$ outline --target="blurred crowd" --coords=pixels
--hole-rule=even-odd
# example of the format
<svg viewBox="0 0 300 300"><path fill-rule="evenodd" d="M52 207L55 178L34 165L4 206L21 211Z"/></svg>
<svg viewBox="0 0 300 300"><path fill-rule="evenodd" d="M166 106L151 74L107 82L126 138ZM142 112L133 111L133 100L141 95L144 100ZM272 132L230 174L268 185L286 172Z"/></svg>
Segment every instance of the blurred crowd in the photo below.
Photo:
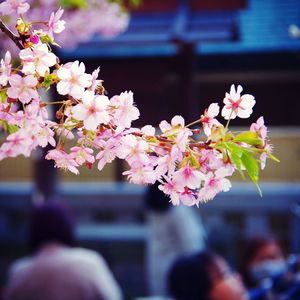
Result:
<svg viewBox="0 0 300 300"><path fill-rule="evenodd" d="M184 206L171 206L167 199L154 185L149 190L146 197L147 218L149 233L146 248L146 275L149 288L148 295L142 299L214 300L300 300L300 259L298 255L285 255L278 241L273 236L253 236L247 239L240 247L241 256L238 269L234 272L223 257L207 247L205 232L199 219L193 214L193 210ZM31 255L17 260L11 265L7 275L7 283L2 298L9 300L117 300L126 298L123 291L103 257L95 251L80 248L77 244L74 232L74 223L70 210L66 207L59 203L48 203L38 206L33 212L30 222L28 239Z"/></svg>

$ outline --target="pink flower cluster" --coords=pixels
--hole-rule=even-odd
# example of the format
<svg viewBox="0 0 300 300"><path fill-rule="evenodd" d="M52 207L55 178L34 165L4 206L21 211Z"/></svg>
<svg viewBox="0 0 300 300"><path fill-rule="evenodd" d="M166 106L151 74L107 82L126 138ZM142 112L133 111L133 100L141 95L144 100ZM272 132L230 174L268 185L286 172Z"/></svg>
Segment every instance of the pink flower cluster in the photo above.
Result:
<svg viewBox="0 0 300 300"><path fill-rule="evenodd" d="M33 21L47 20L41 28L34 25L38 36L47 36L53 40L55 34L59 34L56 39L57 43L65 48L75 48L80 43L88 41L96 34L106 37L113 37L125 31L129 23L129 15L125 8L118 3L107 0L87 0L85 9L79 9L76 5L76 1L74 1L74 6L67 6L63 9L56 9L64 2L56 0L5 0L0 5L0 15L5 16L9 20L8 24L13 30L15 18L25 14L27 18ZM0 44L3 48L9 49L13 54L16 54L15 48L8 38L0 32L1 39ZM68 21L68 26L65 31L65 21L60 19L64 13L64 19ZM86 20L92 20L87 27Z"/></svg>
<svg viewBox="0 0 300 300"><path fill-rule="evenodd" d="M148 124L140 129L132 127L132 122L140 117L139 109L135 106L132 91L127 91L109 98L105 95L102 80L98 79L99 68L91 74L86 73L85 64L75 61L60 65L58 58L51 52L48 41L27 42L34 40L36 32L29 24L24 24L27 29L28 40L23 41L23 48L19 53L22 68L14 69L11 62L11 56L8 51L0 64L0 84L2 101L0 105L0 123L7 136L0 147L0 160L19 155L30 156L31 152L38 147L45 147L49 144L55 147L47 153L46 159L55 161L55 166L79 174L79 166L86 165L89 169L95 164L100 171L116 158L125 160L129 168L123 173L132 184L152 184L158 181L160 189L170 197L170 201L175 205L182 203L189 206L205 202L215 197L220 192L229 190L231 186L229 178L236 170L241 172L245 169L256 185L258 180L258 163L264 169L267 156L276 159L271 155L272 147L268 144L266 127L262 117L252 124L248 131L235 134L228 130L229 120L238 117L245 118L250 117L255 101L252 95L241 95L242 87L231 86L230 93L226 93L221 114L228 121L225 127L217 119L221 109L217 103L212 103L194 123L186 124L182 116L174 116L170 122L165 120L160 123L157 129ZM43 102L39 95L38 89L47 89L54 85L63 100L54 102ZM62 10L52 14L48 25L51 33L60 33L64 26L60 21ZM52 104L61 104L56 113L58 122L51 121L46 108ZM12 8L17 12L27 6L24 1L18 0ZM73 139L74 144L67 150L66 139ZM23 27L19 27L19 34L23 35Z"/></svg>

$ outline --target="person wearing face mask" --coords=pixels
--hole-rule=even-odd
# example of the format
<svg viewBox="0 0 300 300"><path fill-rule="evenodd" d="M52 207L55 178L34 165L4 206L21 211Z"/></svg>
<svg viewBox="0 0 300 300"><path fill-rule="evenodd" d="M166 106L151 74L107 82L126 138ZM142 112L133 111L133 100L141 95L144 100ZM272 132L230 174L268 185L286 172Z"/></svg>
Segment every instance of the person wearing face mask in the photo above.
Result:
<svg viewBox="0 0 300 300"><path fill-rule="evenodd" d="M178 258L169 271L168 284L170 296L177 300L249 300L248 294L238 274L233 273L224 259L215 253L214 253L207 250Z"/></svg>
<svg viewBox="0 0 300 300"><path fill-rule="evenodd" d="M242 254L241 265L241 274L245 283L247 287L251 288L256 287L263 279L268 278L275 277L285 272L286 272L287 268L283 252L278 242L274 238L267 236L253 236L246 241L244 246L244 250Z"/></svg>
<svg viewBox="0 0 300 300"><path fill-rule="evenodd" d="M255 236L246 241L241 262L241 273L245 284L250 292L251 299L260 300L274 300L278 299L295 300L300 300L300 287L299 276L293 273L291 260L286 261L279 243L273 237L259 236Z"/></svg>

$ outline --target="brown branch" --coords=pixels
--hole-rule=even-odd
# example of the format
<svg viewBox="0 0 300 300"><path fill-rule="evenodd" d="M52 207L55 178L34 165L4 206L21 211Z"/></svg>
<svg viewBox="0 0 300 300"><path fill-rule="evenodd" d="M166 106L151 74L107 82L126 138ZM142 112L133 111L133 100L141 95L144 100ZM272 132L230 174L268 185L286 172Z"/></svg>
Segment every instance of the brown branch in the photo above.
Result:
<svg viewBox="0 0 300 300"><path fill-rule="evenodd" d="M5 25L1 19L0 20L0 27L1 31L9 37L16 45L19 49L24 49L24 48L20 42L18 36L17 36Z"/></svg>
<svg viewBox="0 0 300 300"><path fill-rule="evenodd" d="M212 149L207 142L202 142L201 141L194 143L190 143L189 145L190 147L194 147L202 149Z"/></svg>

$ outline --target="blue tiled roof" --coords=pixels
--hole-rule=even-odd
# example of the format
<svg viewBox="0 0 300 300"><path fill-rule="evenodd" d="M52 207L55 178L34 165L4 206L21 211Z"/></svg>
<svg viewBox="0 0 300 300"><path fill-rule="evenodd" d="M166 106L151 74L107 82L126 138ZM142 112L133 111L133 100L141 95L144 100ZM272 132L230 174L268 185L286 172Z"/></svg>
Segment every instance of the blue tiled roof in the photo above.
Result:
<svg viewBox="0 0 300 300"><path fill-rule="evenodd" d="M188 5L180 5L177 11L165 13L147 13L133 14L131 22L128 30L113 40L106 40L100 37L95 37L88 43L83 44L75 50L62 52L62 56L69 57L106 57L173 56L179 52L178 41L195 43L197 54L214 54L247 53L286 51L300 51L300 39L296 40L289 35L288 27L292 24L300 25L300 0L248 0L246 8L239 11L191 11Z"/></svg>
<svg viewBox="0 0 300 300"><path fill-rule="evenodd" d="M246 9L240 11L238 17L240 36L240 40L235 42L228 42L220 44L212 43L206 43L198 44L197 47L198 52L210 54L211 53L226 53L249 52L287 51L300 50L300 40L293 39L289 34L288 28L292 24L300 25L300 0L248 0L248 5Z"/></svg>

